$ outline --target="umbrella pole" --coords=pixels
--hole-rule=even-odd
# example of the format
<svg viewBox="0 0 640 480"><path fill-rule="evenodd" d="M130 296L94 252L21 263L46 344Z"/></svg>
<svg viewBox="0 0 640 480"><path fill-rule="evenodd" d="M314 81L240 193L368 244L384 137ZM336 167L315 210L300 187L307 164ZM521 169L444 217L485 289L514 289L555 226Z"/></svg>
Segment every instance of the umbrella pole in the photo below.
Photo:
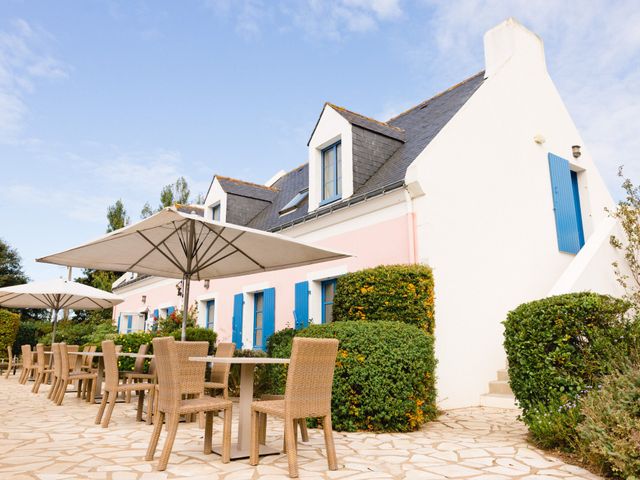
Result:
<svg viewBox="0 0 640 480"><path fill-rule="evenodd" d="M53 344L55 340L56 329L57 323L58 309L54 308L53 311L53 327L51 339L51 343Z"/></svg>
<svg viewBox="0 0 640 480"><path fill-rule="evenodd" d="M183 314L182 323L182 327L181 340L186 342L186 326L188 311L189 301L190 285L191 275L184 275L183 279L184 291Z"/></svg>

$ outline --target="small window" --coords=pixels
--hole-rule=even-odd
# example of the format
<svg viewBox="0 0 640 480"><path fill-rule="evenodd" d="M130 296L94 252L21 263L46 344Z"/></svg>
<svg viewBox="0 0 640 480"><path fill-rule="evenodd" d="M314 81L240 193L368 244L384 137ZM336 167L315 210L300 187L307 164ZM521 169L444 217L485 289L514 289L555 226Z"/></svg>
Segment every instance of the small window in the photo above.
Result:
<svg viewBox="0 0 640 480"><path fill-rule="evenodd" d="M333 307L336 288L337 281L334 277L334 279L326 280L321 283L322 293L322 324L333 322Z"/></svg>
<svg viewBox="0 0 640 480"><path fill-rule="evenodd" d="M292 200L287 203L279 212L280 215L284 215L293 211L297 209L300 204L308 197L308 189L304 189L295 195Z"/></svg>
<svg viewBox="0 0 640 480"><path fill-rule="evenodd" d="M322 203L329 203L341 198L341 143L338 142L322 150L321 154L322 160Z"/></svg>
<svg viewBox="0 0 640 480"><path fill-rule="evenodd" d="M264 296L263 292L258 292L254 294L254 341L253 343L254 349L264 349L263 325L264 301Z"/></svg>
<svg viewBox="0 0 640 480"><path fill-rule="evenodd" d="M206 304L206 328L211 329L209 330L214 330L215 322L215 300L209 300Z"/></svg>
<svg viewBox="0 0 640 480"><path fill-rule="evenodd" d="M215 221L220 221L220 219L221 207L219 203L211 207L212 219Z"/></svg>

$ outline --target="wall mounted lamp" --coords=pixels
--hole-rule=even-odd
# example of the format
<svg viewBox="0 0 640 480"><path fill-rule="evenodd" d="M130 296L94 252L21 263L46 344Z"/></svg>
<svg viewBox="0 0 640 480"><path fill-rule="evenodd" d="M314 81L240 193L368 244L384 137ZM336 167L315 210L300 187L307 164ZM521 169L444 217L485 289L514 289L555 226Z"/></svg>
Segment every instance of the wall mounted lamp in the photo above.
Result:
<svg viewBox="0 0 640 480"><path fill-rule="evenodd" d="M574 158L577 159L581 156L581 146L579 145L573 145L572 148L572 153Z"/></svg>

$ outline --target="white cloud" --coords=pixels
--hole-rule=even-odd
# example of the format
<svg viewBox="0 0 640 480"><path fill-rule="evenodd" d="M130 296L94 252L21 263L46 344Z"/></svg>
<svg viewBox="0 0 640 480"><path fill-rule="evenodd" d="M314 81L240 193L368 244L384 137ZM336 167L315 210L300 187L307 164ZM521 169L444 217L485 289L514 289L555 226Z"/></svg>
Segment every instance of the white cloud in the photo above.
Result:
<svg viewBox="0 0 640 480"><path fill-rule="evenodd" d="M640 116L640 30L637 26L640 22L640 11L636 0L573 2L559 2L551 0L463 0L452 2L429 0L422 3L428 11L430 20L425 26L421 37L406 43L407 59L418 76L438 83L444 88L483 68L482 35L489 29L512 15L544 39L549 71L609 187L616 191L619 184L616 174L618 165L625 164L627 173L640 180L640 165L636 152L640 151L640 137L637 133L637 120Z"/></svg>
<svg viewBox="0 0 640 480"><path fill-rule="evenodd" d="M41 79L56 79L68 77L69 67L57 60L50 50L53 40L52 36L42 29L33 26L23 19L17 19L12 21L6 29L0 31L0 142L7 143L14 143L24 140L19 137L24 130L29 112L25 98L34 90L36 82Z"/></svg>

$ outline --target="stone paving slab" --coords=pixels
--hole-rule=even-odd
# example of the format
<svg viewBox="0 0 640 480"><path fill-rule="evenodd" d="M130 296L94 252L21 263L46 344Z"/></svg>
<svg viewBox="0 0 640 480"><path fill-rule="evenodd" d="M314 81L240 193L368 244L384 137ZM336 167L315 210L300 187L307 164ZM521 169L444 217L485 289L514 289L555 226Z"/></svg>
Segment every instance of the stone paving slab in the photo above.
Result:
<svg viewBox="0 0 640 480"><path fill-rule="evenodd" d="M48 387L44 386L37 396L30 392L32 384L19 385L15 376L7 380L0 377L0 479L30 479L53 480L74 479L135 480L161 480L179 478L218 480L283 480L288 478L287 460L284 454L262 457L258 467L251 467L246 460L222 464L218 455L203 455L203 431L194 423L180 425L168 467L164 473L155 471L155 463L143 460L153 426L135 421L135 400L130 404L117 404L109 428L103 429L93 423L98 407L79 400L74 394L68 394L62 406L56 407L46 398ZM447 479L500 480L514 479L533 480L567 480L600 478L579 467L570 465L529 445L526 440L526 428L517 419L517 411L476 407L449 411L417 432L401 434L347 433L334 432L339 469L328 472L321 430L309 429L310 440L298 446L300 478L338 480L400 479L416 480ZM274 419L269 421L267 444L276 448L282 447L282 422ZM221 419L215 418L214 444L220 441ZM159 453L164 441L164 433L159 444Z"/></svg>

